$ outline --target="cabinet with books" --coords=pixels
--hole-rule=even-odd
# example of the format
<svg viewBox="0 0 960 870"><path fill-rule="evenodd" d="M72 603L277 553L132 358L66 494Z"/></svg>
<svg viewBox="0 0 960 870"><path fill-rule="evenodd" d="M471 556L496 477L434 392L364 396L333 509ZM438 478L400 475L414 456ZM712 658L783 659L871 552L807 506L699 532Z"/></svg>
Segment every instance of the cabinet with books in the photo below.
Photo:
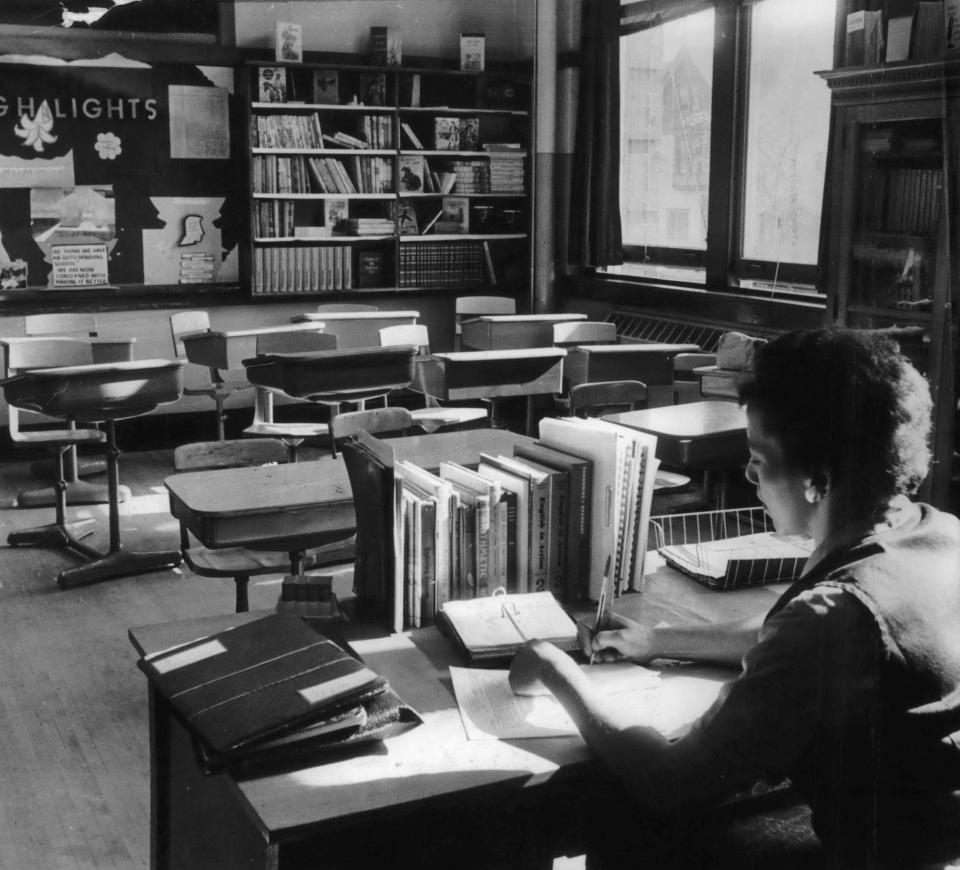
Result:
<svg viewBox="0 0 960 870"><path fill-rule="evenodd" d="M496 73L438 70L402 72L398 82L398 197L402 211L413 216L400 229L400 286L431 286L454 282L510 285L521 282L529 249L529 192L530 82L524 77L505 78Z"/></svg>
<svg viewBox="0 0 960 870"><path fill-rule="evenodd" d="M498 285L502 293L528 283L530 240L529 190L530 77L439 68L433 60L429 66L376 68L366 65L249 62L244 76L249 117L250 245L247 279L253 295L308 294L368 289L449 287L459 289Z"/></svg>
<svg viewBox="0 0 960 870"><path fill-rule="evenodd" d="M903 349L929 378L936 402L934 444L939 460L925 486L924 497L945 505L951 472L949 460L956 449L956 363L954 357L958 289L955 274L957 259L955 176L960 147L960 63L941 61L884 67L835 70L821 73L832 89L835 124L829 170L830 210L824 223L829 322L859 328L894 329Z"/></svg>
<svg viewBox="0 0 960 870"><path fill-rule="evenodd" d="M327 68L301 64L249 64L245 78L248 87L251 221L250 284L252 295L314 294L393 285L396 279L393 250L395 235L395 119L386 74L364 67Z"/></svg>

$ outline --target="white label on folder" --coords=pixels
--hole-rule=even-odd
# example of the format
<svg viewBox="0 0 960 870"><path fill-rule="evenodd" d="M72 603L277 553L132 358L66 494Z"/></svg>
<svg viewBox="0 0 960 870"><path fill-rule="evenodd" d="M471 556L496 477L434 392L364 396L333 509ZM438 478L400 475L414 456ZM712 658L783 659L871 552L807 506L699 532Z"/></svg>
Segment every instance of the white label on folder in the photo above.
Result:
<svg viewBox="0 0 960 870"><path fill-rule="evenodd" d="M863 10L862 10L848 14L847 19L847 34L862 30L865 28L865 14Z"/></svg>
<svg viewBox="0 0 960 870"><path fill-rule="evenodd" d="M226 652L226 648L219 640L211 640L197 646L175 653L153 662L158 673L163 674L171 672L183 667L212 657L219 654Z"/></svg>
<svg viewBox="0 0 960 870"><path fill-rule="evenodd" d="M322 703L340 695L362 687L370 682L371 674L369 670L363 669L336 679L327 681L299 690L299 693L307 703L312 704Z"/></svg>

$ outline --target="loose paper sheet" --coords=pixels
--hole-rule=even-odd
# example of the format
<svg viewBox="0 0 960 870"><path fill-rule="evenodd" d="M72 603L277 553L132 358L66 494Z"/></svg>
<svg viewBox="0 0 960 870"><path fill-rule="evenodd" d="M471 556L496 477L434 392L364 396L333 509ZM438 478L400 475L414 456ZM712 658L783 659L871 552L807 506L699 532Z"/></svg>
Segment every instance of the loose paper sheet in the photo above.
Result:
<svg viewBox="0 0 960 870"><path fill-rule="evenodd" d="M469 740L573 736L578 732L573 722L553 695L523 696L515 695L509 685L508 670L450 667L450 673L464 726ZM616 699L617 707L640 722L653 725L664 717L661 708L660 682L658 673L629 663L583 666L585 672L606 696Z"/></svg>

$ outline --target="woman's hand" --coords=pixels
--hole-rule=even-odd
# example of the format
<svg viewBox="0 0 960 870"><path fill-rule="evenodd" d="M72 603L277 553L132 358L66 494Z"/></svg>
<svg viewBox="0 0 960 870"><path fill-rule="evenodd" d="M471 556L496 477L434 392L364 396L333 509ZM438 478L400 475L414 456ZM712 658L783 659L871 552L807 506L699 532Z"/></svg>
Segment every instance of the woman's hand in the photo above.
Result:
<svg viewBox="0 0 960 870"><path fill-rule="evenodd" d="M549 693L549 689L542 683L545 669L553 657L566 655L551 643L540 640L532 640L521 647L511 664L509 676L509 683L514 693L520 695L536 695Z"/></svg>
<svg viewBox="0 0 960 870"><path fill-rule="evenodd" d="M604 623L605 628L594 637L589 629L581 625L578 636L582 651L589 656L593 654L596 660L607 662L617 661L625 659L643 664L659 655L656 648L654 630L621 615L608 610Z"/></svg>

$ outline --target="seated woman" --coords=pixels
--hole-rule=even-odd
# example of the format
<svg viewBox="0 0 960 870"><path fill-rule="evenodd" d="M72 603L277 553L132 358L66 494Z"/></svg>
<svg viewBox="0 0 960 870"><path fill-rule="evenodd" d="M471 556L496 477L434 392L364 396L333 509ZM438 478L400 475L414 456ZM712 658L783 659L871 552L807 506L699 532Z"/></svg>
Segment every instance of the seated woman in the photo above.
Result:
<svg viewBox="0 0 960 870"><path fill-rule="evenodd" d="M611 613L612 625L583 641L584 652L642 662L660 657L741 664L742 670L687 736L671 745L652 728L623 725L571 658L546 642L532 641L513 661L510 680L516 693L553 692L573 718L585 739L647 813L677 816L760 782L788 778L812 811L812 826L819 841L817 866L857 868L943 868L960 858L960 520L909 498L928 472L931 399L927 384L890 339L872 331L820 330L790 333L758 349L751 379L739 389L747 413L750 456L746 474L779 533L811 535L816 547L803 572L762 620L679 628L649 628Z"/></svg>

